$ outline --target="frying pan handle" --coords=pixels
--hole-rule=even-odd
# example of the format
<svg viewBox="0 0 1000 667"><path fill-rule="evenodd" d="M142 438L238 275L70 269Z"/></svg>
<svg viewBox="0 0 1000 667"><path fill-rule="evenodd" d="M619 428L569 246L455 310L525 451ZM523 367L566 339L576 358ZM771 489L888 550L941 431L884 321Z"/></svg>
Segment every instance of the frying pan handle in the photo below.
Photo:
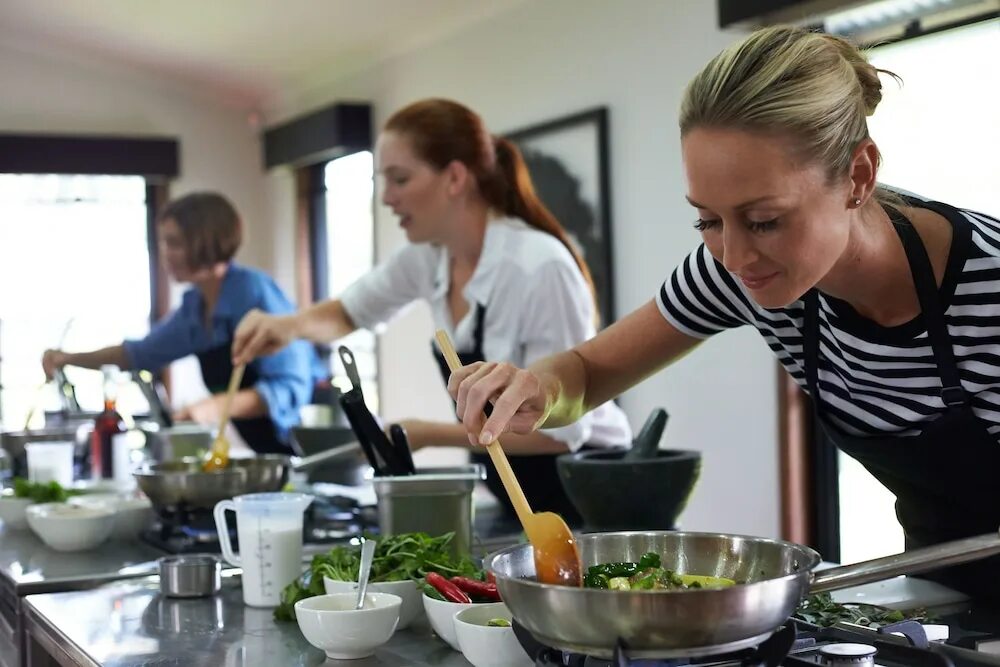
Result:
<svg viewBox="0 0 1000 667"><path fill-rule="evenodd" d="M838 590L849 587L884 580L900 575L909 575L986 558L1000 553L1000 533L991 533L983 535L921 548L882 558L816 572L812 576L809 588L811 594Z"/></svg>

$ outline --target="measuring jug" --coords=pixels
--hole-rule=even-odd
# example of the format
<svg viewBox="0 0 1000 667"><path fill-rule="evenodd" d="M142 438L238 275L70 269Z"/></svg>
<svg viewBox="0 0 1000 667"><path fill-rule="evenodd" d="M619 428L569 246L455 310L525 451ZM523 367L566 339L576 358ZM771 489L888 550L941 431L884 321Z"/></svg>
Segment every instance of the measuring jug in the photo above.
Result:
<svg viewBox="0 0 1000 667"><path fill-rule="evenodd" d="M303 515L313 496L299 493L256 493L237 496L232 500L223 500L215 505L214 515L223 557L232 565L243 568L242 583L245 604L254 607L273 607L279 604L281 590L302 573L303 527ZM233 553L225 517L226 510L235 511L240 555Z"/></svg>

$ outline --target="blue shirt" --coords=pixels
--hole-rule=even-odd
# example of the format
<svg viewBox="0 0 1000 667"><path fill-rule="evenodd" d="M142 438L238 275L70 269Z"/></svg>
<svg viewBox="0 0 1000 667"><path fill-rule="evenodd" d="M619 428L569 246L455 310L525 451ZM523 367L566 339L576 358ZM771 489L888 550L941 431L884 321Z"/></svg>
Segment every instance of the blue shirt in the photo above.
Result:
<svg viewBox="0 0 1000 667"><path fill-rule="evenodd" d="M156 370L180 358L232 343L236 326L249 310L256 308L271 314L290 314L296 309L274 281L263 272L231 263L224 277L218 300L211 318L211 330L207 329L202 315L204 302L200 291L194 287L184 293L180 307L155 325L144 339L124 341L124 349L132 368ZM254 360L249 366L255 370L259 378L254 387L265 403L280 438L287 441L290 428L299 423L299 409L310 401L315 383L330 376L311 343L299 340L271 355ZM224 387L212 389L224 392Z"/></svg>

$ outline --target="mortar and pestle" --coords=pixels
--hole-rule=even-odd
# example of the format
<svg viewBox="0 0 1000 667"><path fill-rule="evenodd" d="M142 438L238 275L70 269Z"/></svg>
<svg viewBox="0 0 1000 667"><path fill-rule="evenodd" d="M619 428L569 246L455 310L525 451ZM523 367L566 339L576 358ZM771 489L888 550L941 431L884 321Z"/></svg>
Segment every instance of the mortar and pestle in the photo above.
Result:
<svg viewBox="0 0 1000 667"><path fill-rule="evenodd" d="M629 450L590 450L562 455L557 460L557 467L564 490L585 521L585 530L597 531L673 529L679 516L685 507L700 474L701 452L682 450L662 450L658 448L668 417L666 411L661 408L652 412Z"/></svg>

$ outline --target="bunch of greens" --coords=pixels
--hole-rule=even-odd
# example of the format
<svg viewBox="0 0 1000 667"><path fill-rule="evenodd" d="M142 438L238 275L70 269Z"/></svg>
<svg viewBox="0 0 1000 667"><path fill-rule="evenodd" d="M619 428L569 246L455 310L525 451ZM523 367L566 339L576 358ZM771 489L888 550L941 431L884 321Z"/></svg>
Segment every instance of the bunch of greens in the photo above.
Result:
<svg viewBox="0 0 1000 667"><path fill-rule="evenodd" d="M61 486L58 482L53 481L46 483L35 483L22 478L14 478L14 496L20 498L29 498L36 503L59 502L65 502L70 495L75 495L74 491L68 491Z"/></svg>
<svg viewBox="0 0 1000 667"><path fill-rule="evenodd" d="M793 618L822 627L827 627L843 622L875 628L906 620L928 621L926 610L914 610L906 613L874 605L860 604L852 604L846 605L834 602L829 593L819 593L808 597L800 605Z"/></svg>
<svg viewBox="0 0 1000 667"><path fill-rule="evenodd" d="M407 533L378 539L369 582L386 582L410 580L420 581L428 572L435 572L445 577L462 576L482 579L481 571L468 555L457 558L452 553L453 532L434 538L425 533ZM340 581L357 581L360 569L360 546L340 546L327 553L314 556L308 571L282 591L281 602L274 612L275 620L294 621L294 604L300 600L324 594L324 577Z"/></svg>

